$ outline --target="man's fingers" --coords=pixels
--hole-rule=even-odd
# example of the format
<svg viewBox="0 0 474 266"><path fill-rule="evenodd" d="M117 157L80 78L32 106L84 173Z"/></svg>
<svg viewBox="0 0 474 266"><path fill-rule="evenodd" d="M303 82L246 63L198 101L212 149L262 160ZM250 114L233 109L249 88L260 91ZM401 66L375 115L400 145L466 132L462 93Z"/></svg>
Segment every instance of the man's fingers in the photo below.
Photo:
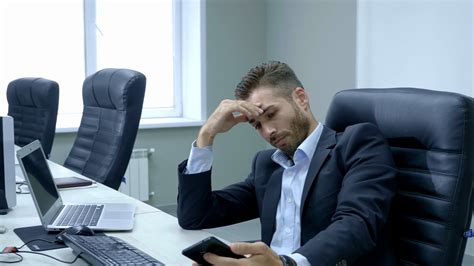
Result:
<svg viewBox="0 0 474 266"><path fill-rule="evenodd" d="M237 254L243 255L252 254L250 255L264 254L268 252L269 248L265 243L261 242L250 243L240 242L236 242L238 243L234 243L230 244L230 247L233 252Z"/></svg>
<svg viewBox="0 0 474 266"><path fill-rule="evenodd" d="M241 100L232 100L226 99L220 102L222 103L220 104L218 109L219 109L225 113L233 113L238 112L247 117L248 118L257 117L263 113L264 112L262 108L261 107L261 103L259 103L255 104L247 101Z"/></svg>
<svg viewBox="0 0 474 266"><path fill-rule="evenodd" d="M236 259L227 257L223 257L216 255L212 253L204 253L204 259L208 262L214 265L227 265L231 266L244 265L276 265L281 262L277 254L264 243L263 242L249 243L245 243L234 243L230 244L230 248L234 253L242 255L251 255L241 259Z"/></svg>
<svg viewBox="0 0 474 266"><path fill-rule="evenodd" d="M238 108L240 112L248 117L248 118L257 117L263 113L263 110L258 106L252 103L245 101L237 101Z"/></svg>
<svg viewBox="0 0 474 266"><path fill-rule="evenodd" d="M227 257L222 257L212 253L205 253L204 255L204 259L211 264L216 265L238 265L238 259L235 259Z"/></svg>
<svg viewBox="0 0 474 266"><path fill-rule="evenodd" d="M249 121L250 120L246 117L248 116L241 115L237 115L239 116L234 116L234 118L236 122L236 123L240 123Z"/></svg>

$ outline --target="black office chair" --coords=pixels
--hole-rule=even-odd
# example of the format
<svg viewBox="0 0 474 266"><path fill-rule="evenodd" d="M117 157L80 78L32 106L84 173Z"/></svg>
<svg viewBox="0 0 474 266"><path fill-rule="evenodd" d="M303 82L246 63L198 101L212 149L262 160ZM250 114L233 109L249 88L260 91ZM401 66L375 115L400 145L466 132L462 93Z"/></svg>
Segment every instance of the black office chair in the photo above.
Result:
<svg viewBox="0 0 474 266"><path fill-rule="evenodd" d="M14 118L14 134L15 144L21 147L37 139L41 142L45 153L48 158L51 151L55 133L57 117L59 97L59 84L54 81L42 78L20 78L9 82L7 89L8 115Z"/></svg>
<svg viewBox="0 0 474 266"><path fill-rule="evenodd" d="M83 96L84 108L81 123L73 146L64 164L68 168L115 189L118 189L127 167L134 144L137 133L142 110L146 83L146 78L142 73L127 69L103 69L86 78L83 85Z"/></svg>
<svg viewBox="0 0 474 266"><path fill-rule="evenodd" d="M399 187L393 210L394 240L399 265L461 265L466 243L463 233L469 228L471 219L474 157L473 98L454 93L411 88L392 88L390 89L356 89L343 91L336 94L329 109L326 121L327 126L337 131L343 131L348 125L364 122L370 122L378 126L391 146L398 171Z"/></svg>

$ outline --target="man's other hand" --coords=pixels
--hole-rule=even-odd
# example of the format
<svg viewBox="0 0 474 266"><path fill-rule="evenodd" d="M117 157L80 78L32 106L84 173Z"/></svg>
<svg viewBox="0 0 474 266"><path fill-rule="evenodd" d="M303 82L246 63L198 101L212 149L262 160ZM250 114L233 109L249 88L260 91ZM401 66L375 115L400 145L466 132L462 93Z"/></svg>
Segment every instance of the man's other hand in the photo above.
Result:
<svg viewBox="0 0 474 266"><path fill-rule="evenodd" d="M234 253L246 256L246 258L239 259L235 259L227 257L222 257L212 253L206 253L203 258L210 263L214 265L256 265L270 266L275 265L281 266L282 263L278 255L269 247L265 243L261 242L251 243L246 243L241 242L230 244L230 248Z"/></svg>

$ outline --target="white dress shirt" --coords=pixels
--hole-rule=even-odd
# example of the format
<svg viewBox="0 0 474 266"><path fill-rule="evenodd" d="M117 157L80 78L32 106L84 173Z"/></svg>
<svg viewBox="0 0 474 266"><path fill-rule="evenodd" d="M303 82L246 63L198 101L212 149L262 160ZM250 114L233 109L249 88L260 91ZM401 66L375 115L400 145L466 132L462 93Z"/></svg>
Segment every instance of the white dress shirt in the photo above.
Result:
<svg viewBox="0 0 474 266"><path fill-rule="evenodd" d="M302 266L310 264L306 258L299 253L291 253L301 246L301 236L300 211L302 192L308 169L320 137L324 126L319 122L316 128L300 145L297 149L293 157L293 161L280 150L276 150L272 156L272 160L284 168L282 179L282 187L280 200L278 204L276 216L276 229L270 247L278 254L287 255L293 258L297 264ZM201 148L196 147L195 142L193 142L186 169L186 174L192 174L199 173L210 170L212 166L212 146Z"/></svg>
<svg viewBox="0 0 474 266"><path fill-rule="evenodd" d="M305 257L297 253L291 254L294 251L301 246L301 234L300 213L302 194L303 188L311 161L323 129L323 125L319 123L315 130L302 142L295 152L293 157L293 161L285 154L280 150L276 150L272 156L272 160L284 168L282 176L282 187L280 199L277 209L276 218L276 229L271 242L271 248L279 254L289 254L296 260L298 265L310 265ZM305 258L301 261L298 257Z"/></svg>

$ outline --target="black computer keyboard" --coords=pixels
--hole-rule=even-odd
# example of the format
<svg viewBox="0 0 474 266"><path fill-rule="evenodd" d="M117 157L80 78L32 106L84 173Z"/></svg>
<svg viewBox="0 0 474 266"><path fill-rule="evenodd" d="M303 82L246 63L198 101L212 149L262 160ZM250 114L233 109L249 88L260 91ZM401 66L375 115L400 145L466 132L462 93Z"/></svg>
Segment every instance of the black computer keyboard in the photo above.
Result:
<svg viewBox="0 0 474 266"><path fill-rule="evenodd" d="M88 236L64 234L62 237L66 245L73 249L74 254L80 254L80 256L93 265L164 265L164 264L138 249L118 238L109 236Z"/></svg>

